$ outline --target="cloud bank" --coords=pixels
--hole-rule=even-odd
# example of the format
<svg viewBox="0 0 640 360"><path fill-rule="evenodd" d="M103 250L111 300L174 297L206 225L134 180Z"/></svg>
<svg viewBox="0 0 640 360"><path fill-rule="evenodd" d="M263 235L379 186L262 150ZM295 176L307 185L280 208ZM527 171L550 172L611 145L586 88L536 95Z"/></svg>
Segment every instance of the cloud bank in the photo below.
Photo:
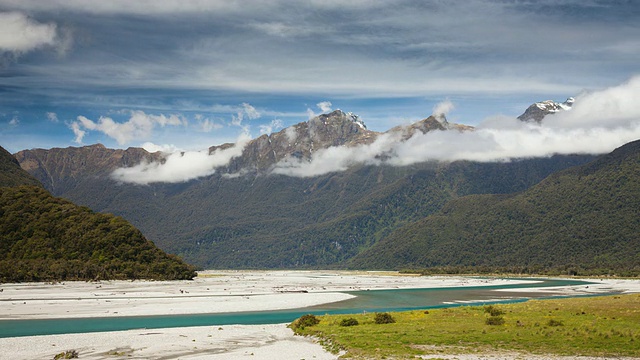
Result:
<svg viewBox="0 0 640 360"><path fill-rule="evenodd" d="M466 160L484 162L509 161L513 159L551 156L555 154L597 154L609 152L622 145L640 138L640 107L636 104L640 96L640 77L635 77L624 84L597 92L585 93L577 96L572 110L547 116L541 124L521 122L515 118L499 117L488 119L473 131L434 131L423 134L419 132L403 143L394 134L384 134L371 144L352 147L333 147L316 151L310 161L288 158L276 164L273 173L299 177L311 177L344 170L351 166L365 164L403 166L429 161L447 161ZM452 108L452 104L444 104L435 108L434 113L440 112Z"/></svg>
<svg viewBox="0 0 640 360"><path fill-rule="evenodd" d="M232 159L241 155L246 145L250 139L247 135L243 135L238 140L234 146L224 149L218 149L211 153L207 150L199 151L176 152L171 154L166 157L164 162L144 162L133 167L123 168L116 169L111 175L111 178L119 182L146 185L153 183L174 183L185 182L215 173L216 169L229 164Z"/></svg>

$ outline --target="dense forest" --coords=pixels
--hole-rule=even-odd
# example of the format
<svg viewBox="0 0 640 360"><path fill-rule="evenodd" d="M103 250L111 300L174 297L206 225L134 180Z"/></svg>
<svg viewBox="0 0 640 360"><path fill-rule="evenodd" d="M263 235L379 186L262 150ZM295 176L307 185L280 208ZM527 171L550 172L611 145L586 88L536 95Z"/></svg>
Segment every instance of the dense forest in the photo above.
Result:
<svg viewBox="0 0 640 360"><path fill-rule="evenodd" d="M174 256L165 254L149 241L136 229L122 218L107 214L96 213L85 207L79 207L68 201L53 197L44 189L32 186L0 187L0 282L120 279L191 279L195 276L194 269Z"/></svg>
<svg viewBox="0 0 640 360"><path fill-rule="evenodd" d="M553 174L540 183L521 193L505 195L472 195L451 201L440 211L419 221L404 226L353 259L351 266L359 268L430 269L453 272L501 271L531 273L594 274L640 275L640 140L628 144L590 163Z"/></svg>

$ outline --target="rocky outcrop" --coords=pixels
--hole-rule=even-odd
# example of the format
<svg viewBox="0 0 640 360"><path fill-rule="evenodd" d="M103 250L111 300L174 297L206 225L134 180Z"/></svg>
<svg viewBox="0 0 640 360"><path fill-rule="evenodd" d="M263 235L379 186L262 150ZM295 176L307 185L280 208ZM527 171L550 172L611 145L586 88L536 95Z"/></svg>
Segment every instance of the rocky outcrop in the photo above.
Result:
<svg viewBox="0 0 640 360"><path fill-rule="evenodd" d="M518 119L522 121L534 121L539 123L548 115L571 109L574 103L574 99L570 97L566 101L562 103L558 103L551 100L544 101L535 103L528 107L522 115L518 116Z"/></svg>
<svg viewBox="0 0 640 360"><path fill-rule="evenodd" d="M397 126L389 130L387 133L402 133L402 140L406 140L412 137L418 132L424 134L431 131L443 131L447 130L466 131L470 131L474 129L472 126L450 123L446 119L443 114L437 117L433 115L407 126Z"/></svg>
<svg viewBox="0 0 640 360"><path fill-rule="evenodd" d="M21 167L41 181L47 189L56 192L59 183L68 183L78 177L83 178L109 175L114 169L121 167L128 167L136 165L143 161L158 161L162 159L162 153L150 153L141 148L115 149L107 149L102 143L89 146L61 148L24 150L14 154Z"/></svg>
<svg viewBox="0 0 640 360"><path fill-rule="evenodd" d="M241 171L254 171L261 172L268 171L273 165L286 158L291 157L302 159L310 159L315 151L333 146L351 146L370 143L375 140L379 133L367 130L365 125L356 115L337 110L331 113L318 116L306 122L299 123L290 127L269 135L263 135L249 142L240 157L233 159L228 168L229 173L235 173ZM211 152L218 148L210 148Z"/></svg>

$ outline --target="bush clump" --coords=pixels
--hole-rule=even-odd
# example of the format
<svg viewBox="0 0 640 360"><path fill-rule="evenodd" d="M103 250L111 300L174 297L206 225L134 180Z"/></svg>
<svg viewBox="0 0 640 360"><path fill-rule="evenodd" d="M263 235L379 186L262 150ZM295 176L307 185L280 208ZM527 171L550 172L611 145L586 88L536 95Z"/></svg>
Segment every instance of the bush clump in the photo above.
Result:
<svg viewBox="0 0 640 360"><path fill-rule="evenodd" d="M547 326L552 327L558 326L562 326L565 324L562 321L553 319L551 319L547 322Z"/></svg>
<svg viewBox="0 0 640 360"><path fill-rule="evenodd" d="M497 317L501 315L504 315L505 313L504 311L491 305L487 306L485 306L484 309L485 313L489 313L492 316Z"/></svg>
<svg viewBox="0 0 640 360"><path fill-rule="evenodd" d="M301 317L293 322L290 326L294 329L304 329L304 328L313 326L318 324L320 321L315 315L311 314L306 314Z"/></svg>
<svg viewBox="0 0 640 360"><path fill-rule="evenodd" d="M503 325L505 322L504 318L501 316L491 316L485 319L486 326L487 325Z"/></svg>
<svg viewBox="0 0 640 360"><path fill-rule="evenodd" d="M374 319L375 323L378 324L384 324L395 323L395 319L388 313L376 313Z"/></svg>
<svg viewBox="0 0 640 360"><path fill-rule="evenodd" d="M342 326L354 326L359 325L359 322L354 318L346 318L342 319L339 325Z"/></svg>
<svg viewBox="0 0 640 360"><path fill-rule="evenodd" d="M79 357L79 355L77 351L75 350L69 350L55 355L53 359L55 360L64 359L75 359Z"/></svg>

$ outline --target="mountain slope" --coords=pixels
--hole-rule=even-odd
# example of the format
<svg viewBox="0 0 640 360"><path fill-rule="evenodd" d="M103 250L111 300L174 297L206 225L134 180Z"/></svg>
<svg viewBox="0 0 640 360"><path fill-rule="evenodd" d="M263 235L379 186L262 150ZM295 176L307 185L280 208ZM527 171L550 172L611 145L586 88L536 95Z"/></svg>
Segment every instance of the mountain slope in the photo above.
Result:
<svg viewBox="0 0 640 360"><path fill-rule="evenodd" d="M122 218L107 214L99 214L65 200L51 196L36 180L18 166L15 159L0 147L0 178L2 182L0 188L0 282L114 279L190 279L195 276L194 269L174 256L166 254L145 238L140 232Z"/></svg>
<svg viewBox="0 0 640 360"><path fill-rule="evenodd" d="M590 163L553 174L537 185L519 194L505 195L477 195L464 197L450 202L440 212L398 229L366 251L354 258L350 265L360 268L418 268L447 266L484 268L488 269L505 268L515 271L536 272L549 270L574 272L605 273L612 271L621 274L640 274L640 141L634 141Z"/></svg>
<svg viewBox="0 0 640 360"><path fill-rule="evenodd" d="M175 257L164 253L132 226L123 219L112 215L95 213L87 208L77 206L65 200L52 197L46 190L31 186L21 186L12 188L0 188L0 245L0 282L114 279L192 279L195 275L193 269Z"/></svg>
<svg viewBox="0 0 640 360"><path fill-rule="evenodd" d="M0 147L0 187L11 187L21 185L29 185L42 187L42 184L38 180L23 169L13 155L8 152L4 148Z"/></svg>

